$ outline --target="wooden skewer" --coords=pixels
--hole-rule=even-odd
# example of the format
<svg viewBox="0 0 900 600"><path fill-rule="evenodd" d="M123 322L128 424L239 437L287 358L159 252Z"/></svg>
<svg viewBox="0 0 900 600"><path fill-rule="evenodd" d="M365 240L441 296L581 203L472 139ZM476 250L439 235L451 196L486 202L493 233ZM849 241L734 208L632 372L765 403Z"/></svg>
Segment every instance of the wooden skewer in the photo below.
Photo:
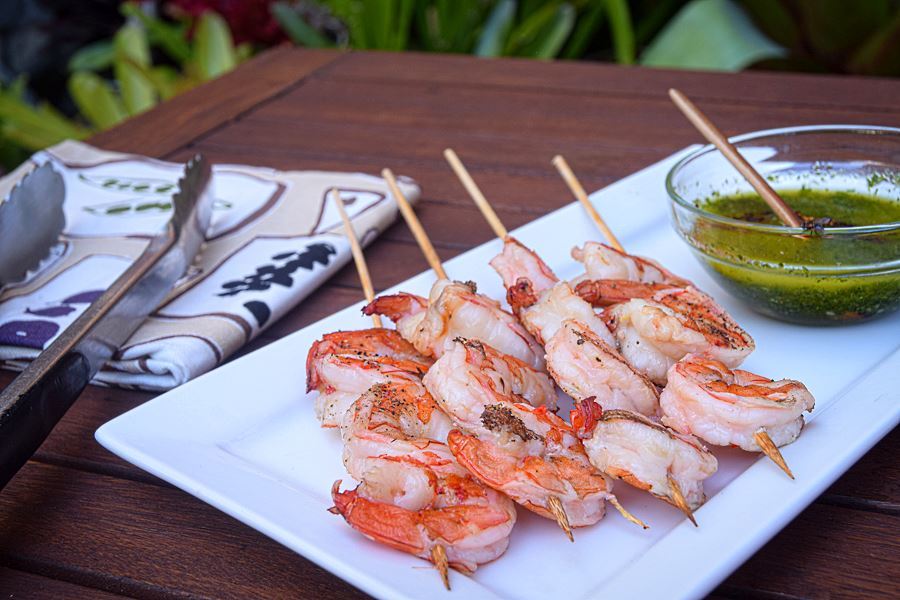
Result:
<svg viewBox="0 0 900 600"><path fill-rule="evenodd" d="M624 253L624 248L590 201L585 190L563 156L557 154L551 161L568 186L571 192L582 205L590 217L599 229L610 245L617 250Z"/></svg>
<svg viewBox="0 0 900 600"><path fill-rule="evenodd" d="M437 545L432 548L431 553L432 560L440 574L442 580L446 589L449 591L451 590L449 579L449 567L447 555L444 546L440 545Z"/></svg>
<svg viewBox="0 0 900 600"><path fill-rule="evenodd" d="M554 517L558 525L566 534L570 542L574 542L574 539L572 531L567 515L560 499L555 496L551 496L547 502L547 509Z"/></svg>
<svg viewBox="0 0 900 600"><path fill-rule="evenodd" d="M697 528L698 526L692 510L686 500L679 486L670 473L667 476L667 481L672 493L671 497L674 503Z"/></svg>
<svg viewBox="0 0 900 600"><path fill-rule="evenodd" d="M452 149L445 149L444 154L456 174L492 228L497 237L505 241L508 236L508 232L496 214L488 201L481 192L455 153ZM570 541L574 542L572 531L568 518L561 500L555 496L551 496L547 502L547 509L552 514L560 528L565 532Z"/></svg>
<svg viewBox="0 0 900 600"><path fill-rule="evenodd" d="M371 303L375 299L374 290L363 252L350 219L345 209L343 201L337 188L331 188L331 193L336 206L343 222L345 233L349 240L351 248L351 252L359 275L362 287L367 301ZM375 327L380 328L384 326L379 315L373 313L372 318Z"/></svg>
<svg viewBox="0 0 900 600"><path fill-rule="evenodd" d="M498 238L505 241L508 236L508 232L483 194L455 152L451 148L446 148L443 153L450 166L480 210Z"/></svg>
<svg viewBox="0 0 900 600"><path fill-rule="evenodd" d="M399 209L415 238L429 265L441 279L448 279L440 259L412 207L401 191L394 175L390 169L386 168L382 170L382 175L397 202Z"/></svg>
<svg viewBox="0 0 900 600"><path fill-rule="evenodd" d="M382 174L393 194L408 225L413 232L429 263L441 278L446 278L443 268L435 251L410 205L400 190L395 177L389 169L383 169ZM351 249L367 300L371 303L374 299L374 291L363 253L339 194L338 188L332 188L332 194L342 219L346 233L351 242ZM438 544L431 549L431 558L437 570L446 589L451 590L449 579L449 564L446 550L443 545ZM376 327L382 327L381 317L373 313L372 318Z"/></svg>
<svg viewBox="0 0 900 600"><path fill-rule="evenodd" d="M794 476L776 445L768 434L764 429L761 429L754 434L754 438L763 453L765 454L774 462L793 480Z"/></svg>
<svg viewBox="0 0 900 600"><path fill-rule="evenodd" d="M779 209L772 205L765 193L756 187L754 179L747 175L732 157L737 157L737 161L741 163L762 183L790 214L797 224L789 223L793 226L802 226L801 220L777 195L711 122L678 90L670 89L669 93L675 103L708 140L719 148L732 163L748 180L773 209L777 214ZM623 248L590 202L584 190L565 160L561 155L557 155L552 161L574 194L579 200L612 246L623 253ZM753 435L762 451L789 475L793 479L793 475L780 452L766 432L762 430ZM669 475L669 484L673 491L673 501L697 527L696 521L676 482Z"/></svg>
<svg viewBox="0 0 900 600"><path fill-rule="evenodd" d="M649 529L648 525L625 509L619 502L615 496L610 495L608 500L625 519L639 526L643 529Z"/></svg>
<svg viewBox="0 0 900 600"><path fill-rule="evenodd" d="M726 158L740 173L763 199L783 223L792 227L804 227L803 221L785 202L729 141L704 113L693 104L683 93L676 89L669 89L670 98L684 115L704 137L708 141L718 148Z"/></svg>

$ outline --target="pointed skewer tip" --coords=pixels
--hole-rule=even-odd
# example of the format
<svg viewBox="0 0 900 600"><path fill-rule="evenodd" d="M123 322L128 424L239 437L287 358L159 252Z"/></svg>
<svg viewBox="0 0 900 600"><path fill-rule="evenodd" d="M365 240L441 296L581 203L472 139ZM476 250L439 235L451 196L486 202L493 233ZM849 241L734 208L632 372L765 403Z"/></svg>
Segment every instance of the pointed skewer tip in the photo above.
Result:
<svg viewBox="0 0 900 600"><path fill-rule="evenodd" d="M792 480L795 478L777 446L765 430L760 430L754 434L754 438L762 452L784 471Z"/></svg>
<svg viewBox="0 0 900 600"><path fill-rule="evenodd" d="M548 500L547 505L548 510L554 517L557 523L567 536L570 542L574 542L574 539L570 524L562 503L559 498L555 496L551 496Z"/></svg>
<svg viewBox="0 0 900 600"><path fill-rule="evenodd" d="M680 487L670 473L667 477L667 481L672 493L671 497L676 507L680 509L696 528L698 525L692 510L684 497Z"/></svg>
<svg viewBox="0 0 900 600"><path fill-rule="evenodd" d="M431 557L434 564L439 573L443 583L447 591L451 590L449 579L449 566L445 548L441 545L435 545L431 551Z"/></svg>

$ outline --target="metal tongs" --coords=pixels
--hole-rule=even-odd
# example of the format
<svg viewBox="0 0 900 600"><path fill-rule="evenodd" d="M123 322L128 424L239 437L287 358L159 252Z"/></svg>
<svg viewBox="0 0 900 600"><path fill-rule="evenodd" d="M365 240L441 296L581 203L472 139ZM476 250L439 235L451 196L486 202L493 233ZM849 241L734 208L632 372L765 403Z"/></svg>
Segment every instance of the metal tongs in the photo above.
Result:
<svg viewBox="0 0 900 600"><path fill-rule="evenodd" d="M192 263L204 240L211 216L212 196L210 188L211 166L202 156L198 155L188 162L173 199L173 216L163 231L151 239L147 247L134 263L47 348L0 393L0 489L4 486L37 449L97 372L131 336L149 314L157 308ZM49 175L45 172L41 177L50 180L55 173ZM42 198L30 198L37 203Z"/></svg>

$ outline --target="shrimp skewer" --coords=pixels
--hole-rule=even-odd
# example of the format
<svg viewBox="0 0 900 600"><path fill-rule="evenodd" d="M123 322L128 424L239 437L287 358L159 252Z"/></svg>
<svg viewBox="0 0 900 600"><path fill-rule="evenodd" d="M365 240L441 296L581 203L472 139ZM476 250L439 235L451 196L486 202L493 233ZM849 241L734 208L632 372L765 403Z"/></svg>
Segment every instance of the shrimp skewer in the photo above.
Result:
<svg viewBox="0 0 900 600"><path fill-rule="evenodd" d="M449 423L419 379L431 363L395 331L380 328L380 319L375 315L376 330L329 334L312 346L307 361L308 387L324 388L322 396L336 395L330 381L346 387L343 402L367 383L377 381L352 403L352 410L344 411L342 405L328 415L334 420L343 412L344 465L361 483L355 490L340 493L340 480L332 488L333 512L341 514L352 527L373 539L433 561L446 588L450 589L448 566L470 573L481 563L492 560L504 552L516 517L512 501L478 483L454 460L445 443ZM353 253L368 302L372 302L374 294L361 250ZM338 195L334 196L353 248L360 248Z"/></svg>
<svg viewBox="0 0 900 600"><path fill-rule="evenodd" d="M503 250L489 262L503 279L509 303L525 327L544 347L548 369L561 388L573 397L595 396L605 408L623 408L655 416L658 411L658 392L652 383L628 364L616 349L616 341L606 325L589 304L573 292L568 283L560 281L549 267L531 250L509 235L481 192L473 198L496 233L504 241ZM463 169L459 176L475 186L454 154L455 168Z"/></svg>
<svg viewBox="0 0 900 600"><path fill-rule="evenodd" d="M315 403L315 414L325 427L337 427L349 405L372 385L393 380L415 380L423 375L432 362L430 358L425 357L395 331L382 328L380 318L376 314L373 319L376 328L367 330L329 333L312 345L308 353L306 362L307 392L317 389L320 393ZM332 188L332 196L343 222L345 232L350 241L354 259L366 298L371 302L374 293L366 264L352 225L337 190Z"/></svg>
<svg viewBox="0 0 900 600"><path fill-rule="evenodd" d="M312 345L307 356L307 391L318 390L319 394L315 401L315 414L324 427L338 427L347 408L373 384L394 381L418 381L432 364L432 360L420 354L394 330L376 328L365 330L329 333Z"/></svg>
<svg viewBox="0 0 900 600"><path fill-rule="evenodd" d="M571 253L573 258L584 265L585 273L572 281L573 285L590 288L590 285L596 281L635 282L650 284L661 284L671 287L685 287L692 284L689 281L677 276L652 259L628 254L621 250L599 242L588 241L580 248L575 246Z"/></svg>
<svg viewBox="0 0 900 600"><path fill-rule="evenodd" d="M736 361L738 365L755 347L753 340L713 301L693 288L691 283L674 275L653 261L628 255L587 200L586 195L576 193L581 186L560 155L554 161L567 183L571 180L576 184L572 189L586 207L611 246L586 244L584 249L573 251L573 257L585 264L588 276L617 279L624 276L626 280L644 284L654 295L663 294L663 304L655 306L631 299L621 307L613 310L621 313L617 316L643 325L644 331L654 330L662 335L650 337L661 342L656 358L657 362L678 338L692 338L692 343L696 342L697 336L685 330L692 329L712 342L706 351L723 362ZM757 446L789 475L793 477L776 444L764 428L752 434ZM685 325L685 321L671 312L679 302L678 292L666 292L660 289L658 284L669 285L682 289L687 298L679 301L688 308L687 314L695 318L697 310L706 316L682 329L670 318L665 318L664 313ZM588 294L602 298L604 290L595 288L593 283L585 280L579 283L579 293L591 300ZM621 343L624 336L637 345L641 327L620 333L615 326L615 314L612 325ZM613 281L614 295L620 295L627 282ZM628 348L622 347L623 354L627 354ZM689 299L692 295L701 301ZM724 350L724 356L716 351Z"/></svg>
<svg viewBox="0 0 900 600"><path fill-rule="evenodd" d="M604 311L604 318L616 336L621 354L635 367L657 385L666 384L668 367L690 353L704 353L721 361L731 367L737 367L755 348L754 340L722 309L709 296L691 287L648 292L647 297L638 297L610 307Z"/></svg>
<svg viewBox="0 0 900 600"><path fill-rule="evenodd" d="M574 428L583 439L587 454L593 465L608 475L622 480L679 508L696 527L697 524L692 512L706 501L702 481L717 471L717 460L693 436L680 434L642 415L623 410L603 410L589 397L575 405L570 417Z"/></svg>
<svg viewBox="0 0 900 600"><path fill-rule="evenodd" d="M548 368L551 374L565 392L574 398L595 397L598 403L608 410L618 409L631 411L649 417L656 417L659 411L659 393L655 385L626 361L620 354L601 340L597 339L583 323L573 320L565 320L558 332L546 346Z"/></svg>
<svg viewBox="0 0 900 600"><path fill-rule="evenodd" d="M652 382L630 365L616 349L615 339L590 305L575 294L566 282L554 283L547 275L553 273L536 254L511 237L506 238L503 251L490 262L501 276L508 290L511 304L518 308L518 316L525 326L544 346L548 370L562 389L573 398L595 397L605 409L622 408L653 417L658 413L658 391ZM531 276L534 272L544 277L543 282L533 286Z"/></svg>
<svg viewBox="0 0 900 600"><path fill-rule="evenodd" d="M433 562L439 570L445 586L450 589L447 567L451 566L464 573L471 573L481 564L492 561L505 552L516 517L514 505L509 499L473 478L454 458L447 445L434 440L436 433L430 423L419 418L423 410L422 384L377 384L358 399L347 413L342 426L345 465L352 476L360 482L356 489L340 492L340 480L332 488L333 512L342 515L349 525L369 538ZM439 411L429 396L432 411Z"/></svg>
<svg viewBox="0 0 900 600"><path fill-rule="evenodd" d="M435 364L424 379L426 387L459 429L449 432L448 443L457 460L484 483L506 494L519 504L544 517L554 519L571 540L571 528L593 524L603 518L605 501L609 500L631 520L640 523L620 506L610 492L611 482L590 464L580 441L571 427L544 407L536 408L518 401L516 386L499 374L498 363L505 359L495 351L476 341L458 340Z"/></svg>
<svg viewBox="0 0 900 600"><path fill-rule="evenodd" d="M764 452L793 479L792 474L777 448L793 442L799 435L804 424L802 413L814 409L814 398L801 382L783 379L776 381L742 370L731 370L722 362L704 356L688 355L669 369L669 382L659 401L664 414L662 422L680 432L693 434L711 444L724 446L734 445L751 452Z"/></svg>
<svg viewBox="0 0 900 600"><path fill-rule="evenodd" d="M615 334L620 351L631 364L659 385L665 384L667 369L675 362L689 353L705 352L735 368L755 347L753 340L712 298L693 287L690 281L679 277L652 260L627 254L615 238L607 235L609 245L589 241L581 248L572 249L572 257L585 265L586 273L572 281L577 294L595 306L610 307L604 314L607 323ZM563 158L557 155L553 162L603 232L611 232L587 200L575 191L582 187Z"/></svg>
<svg viewBox="0 0 900 600"><path fill-rule="evenodd" d="M446 343L458 336L479 339L505 353L520 359L537 369L544 369L544 363L541 348L514 316L503 310L496 301L478 294L474 284L449 281L431 242L398 186L390 170L385 168L382 173L391 188L402 213L429 263L439 277L433 286L428 298L402 293L377 298L364 309L364 314L388 316L396 325L401 334L422 353L434 357L440 357Z"/></svg>
<svg viewBox="0 0 900 600"><path fill-rule="evenodd" d="M476 292L474 285L439 279L434 283L428 299L405 293L401 293L378 297L364 309L364 314L383 314L395 323L399 332L423 354L436 358L441 356L448 342L459 336L479 339L504 353L515 357L540 370L545 366L542 348L515 317L502 309L497 302Z"/></svg>

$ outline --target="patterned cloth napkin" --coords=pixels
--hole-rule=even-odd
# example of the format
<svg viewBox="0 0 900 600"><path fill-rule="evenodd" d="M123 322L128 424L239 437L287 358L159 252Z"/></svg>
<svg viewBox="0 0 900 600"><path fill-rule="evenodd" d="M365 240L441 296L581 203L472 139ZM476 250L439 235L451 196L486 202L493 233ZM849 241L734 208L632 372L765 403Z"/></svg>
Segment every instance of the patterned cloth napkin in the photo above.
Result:
<svg viewBox="0 0 900 600"><path fill-rule="evenodd" d="M396 218L396 205L382 179L358 173L280 171L237 165L216 165L213 177L214 202L212 223L200 256L160 309L151 315L95 378L93 383L165 391L213 368L290 309L351 259L349 244L342 232L340 217L327 190L338 187L359 238L366 244ZM137 156L104 151L69 140L39 153L0 182L0 198L5 198L17 180L36 166L49 161L64 176L66 227L59 243L41 265L24 280L0 289L0 367L21 370L117 278L143 250L149 237L159 231L171 216L171 195L184 166ZM417 199L420 191L413 181L401 177L401 187L411 202Z"/></svg>

